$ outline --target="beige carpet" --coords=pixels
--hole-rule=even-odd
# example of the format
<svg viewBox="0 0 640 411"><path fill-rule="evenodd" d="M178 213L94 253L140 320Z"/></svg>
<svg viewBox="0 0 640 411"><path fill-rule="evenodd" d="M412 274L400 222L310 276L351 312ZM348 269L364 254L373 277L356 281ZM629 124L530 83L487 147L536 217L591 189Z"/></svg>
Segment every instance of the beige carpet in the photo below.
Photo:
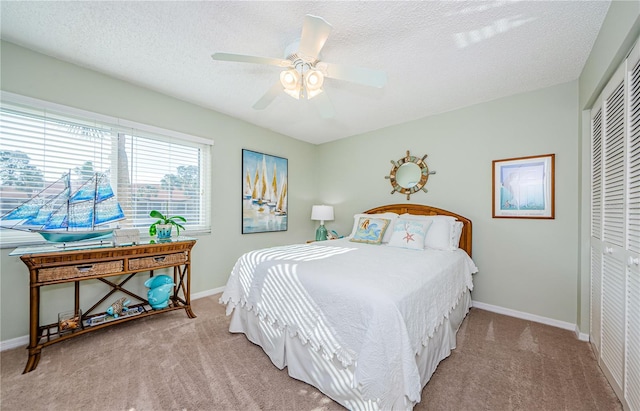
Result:
<svg viewBox="0 0 640 411"><path fill-rule="evenodd" d="M218 295L194 301L193 307L198 319L189 320L184 312L178 311L130 322L45 348L37 369L25 375L21 374L28 356L25 348L1 352L1 386L0 408L4 411L21 410L155 410L339 410L343 408L309 385L293 379L273 365L259 347L248 342L244 336L227 333L228 321ZM423 392L422 401L415 410L622 410L621 405L597 366L589 344L577 340L571 332L472 308L460 331L457 348L448 359L443 361Z"/></svg>

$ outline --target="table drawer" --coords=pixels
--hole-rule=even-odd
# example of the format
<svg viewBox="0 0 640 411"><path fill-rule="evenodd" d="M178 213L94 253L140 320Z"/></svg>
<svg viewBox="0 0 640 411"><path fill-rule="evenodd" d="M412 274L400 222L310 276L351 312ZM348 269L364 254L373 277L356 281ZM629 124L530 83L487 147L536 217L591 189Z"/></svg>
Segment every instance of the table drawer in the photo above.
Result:
<svg viewBox="0 0 640 411"><path fill-rule="evenodd" d="M152 269L169 265L173 265L181 263L185 263L187 260L187 253L182 252L180 253L168 254L164 255L132 259L129 260L129 270Z"/></svg>
<svg viewBox="0 0 640 411"><path fill-rule="evenodd" d="M124 271L124 265L123 260L119 260L115 261L94 263L88 263L68 266L45 268L38 270L38 281L40 282L62 280L98 275L102 275L115 274Z"/></svg>

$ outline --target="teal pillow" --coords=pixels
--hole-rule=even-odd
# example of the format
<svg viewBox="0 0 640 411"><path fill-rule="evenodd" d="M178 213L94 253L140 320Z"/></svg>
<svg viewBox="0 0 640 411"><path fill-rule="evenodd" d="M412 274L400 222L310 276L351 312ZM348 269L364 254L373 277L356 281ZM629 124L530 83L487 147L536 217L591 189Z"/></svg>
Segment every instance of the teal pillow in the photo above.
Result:
<svg viewBox="0 0 640 411"><path fill-rule="evenodd" d="M400 218L396 221L391 238L389 242L389 246L423 250L427 232L433 221L421 220L408 220Z"/></svg>
<svg viewBox="0 0 640 411"><path fill-rule="evenodd" d="M385 232L391 220L390 219L366 217L361 217L358 222L357 229L350 241L371 244L381 244Z"/></svg>

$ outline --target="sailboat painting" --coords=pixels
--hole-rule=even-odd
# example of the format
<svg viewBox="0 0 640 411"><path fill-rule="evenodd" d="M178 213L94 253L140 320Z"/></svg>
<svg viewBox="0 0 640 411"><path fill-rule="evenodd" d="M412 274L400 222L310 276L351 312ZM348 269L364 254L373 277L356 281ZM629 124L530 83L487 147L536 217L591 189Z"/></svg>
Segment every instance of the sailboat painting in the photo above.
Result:
<svg viewBox="0 0 640 411"><path fill-rule="evenodd" d="M62 177L19 206L0 217L0 228L12 229L39 233L46 240L52 242L70 242L110 236L115 228L109 228L109 224L126 218L114 194L107 175L103 173L95 173L89 178L80 182L73 188L70 173L65 173Z"/></svg>
<svg viewBox="0 0 640 411"><path fill-rule="evenodd" d="M242 183L243 190L242 205L242 234L281 231L286 231L288 227L287 202L288 196L288 159L244 149L242 149L242 168L243 172Z"/></svg>

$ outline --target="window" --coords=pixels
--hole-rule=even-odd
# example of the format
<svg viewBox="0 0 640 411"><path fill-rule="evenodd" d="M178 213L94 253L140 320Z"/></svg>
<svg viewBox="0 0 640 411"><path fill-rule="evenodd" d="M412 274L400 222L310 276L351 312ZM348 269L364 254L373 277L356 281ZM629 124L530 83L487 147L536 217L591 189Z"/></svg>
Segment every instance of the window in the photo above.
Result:
<svg viewBox="0 0 640 411"><path fill-rule="evenodd" d="M95 114L3 92L0 110L0 217L28 200L38 196L43 190L60 191L66 186L58 181L68 173L72 191L97 173L106 175L127 219L117 222L121 227L142 229L142 235L154 220L148 215L153 208L168 215L181 215L187 219L185 226L190 233L210 231L210 166L212 141L171 131ZM41 237L35 233L3 228L0 232L0 243L3 247L21 243L42 241ZM17 221L0 221L3 227L12 227Z"/></svg>

